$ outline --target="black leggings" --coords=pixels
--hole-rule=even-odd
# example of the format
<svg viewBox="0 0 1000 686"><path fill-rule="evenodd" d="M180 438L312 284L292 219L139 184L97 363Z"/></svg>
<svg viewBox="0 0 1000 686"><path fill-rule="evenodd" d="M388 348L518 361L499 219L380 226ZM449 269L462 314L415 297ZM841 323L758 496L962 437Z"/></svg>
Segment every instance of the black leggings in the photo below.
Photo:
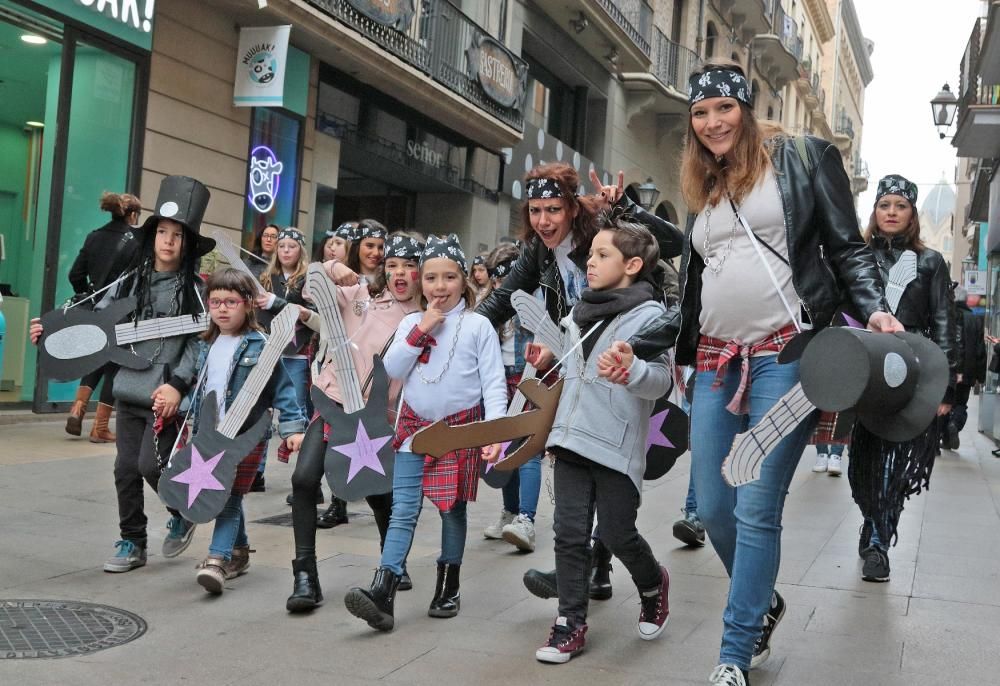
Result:
<svg viewBox="0 0 1000 686"><path fill-rule="evenodd" d="M320 485L323 476L327 442L322 440L320 435L320 440L303 442L291 480L293 493L292 511L296 558L315 557L316 553L315 548L317 514L315 504L315 494ZM384 543L391 513L392 495L391 491L387 493L366 497L366 501L373 511L380 537L380 548ZM322 417L317 417L314 421L322 423Z"/></svg>
<svg viewBox="0 0 1000 686"><path fill-rule="evenodd" d="M104 382L102 386L99 398L100 403L113 406L115 403L113 395L113 386L114 378L119 368L115 363L108 363L107 364L85 376L80 380L80 385L94 389L103 377Z"/></svg>

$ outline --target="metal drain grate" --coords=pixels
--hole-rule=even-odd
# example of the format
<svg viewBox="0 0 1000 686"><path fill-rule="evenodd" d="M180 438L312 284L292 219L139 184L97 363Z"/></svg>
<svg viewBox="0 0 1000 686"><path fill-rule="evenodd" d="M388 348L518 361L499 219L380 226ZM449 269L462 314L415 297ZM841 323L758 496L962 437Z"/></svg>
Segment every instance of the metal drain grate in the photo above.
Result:
<svg viewBox="0 0 1000 686"><path fill-rule="evenodd" d="M130 612L108 606L72 601L26 600L0 600L0 659L39 658L57 658L91 653L124 644L143 635L147 628L146 622L140 617Z"/></svg>

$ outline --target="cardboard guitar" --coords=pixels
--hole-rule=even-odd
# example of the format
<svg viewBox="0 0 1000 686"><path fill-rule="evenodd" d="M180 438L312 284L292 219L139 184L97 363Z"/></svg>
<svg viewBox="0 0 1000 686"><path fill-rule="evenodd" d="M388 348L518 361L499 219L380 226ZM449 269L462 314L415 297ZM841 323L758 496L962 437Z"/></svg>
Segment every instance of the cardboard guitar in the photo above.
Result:
<svg viewBox="0 0 1000 686"><path fill-rule="evenodd" d="M271 378L282 352L291 340L299 310L294 306L285 306L272 322L270 334L253 369L217 428L218 401L213 390L204 398L199 416L199 430L190 443L172 455L159 480L158 494L166 505L179 511L186 520L196 523L205 523L213 520L224 507L236 478L237 467L264 438L271 423L270 412L265 412L248 430L238 434Z"/></svg>
<svg viewBox="0 0 1000 686"><path fill-rule="evenodd" d="M146 369L151 365L150 361L122 347L139 341L202 332L207 328L208 317L204 315L194 317L187 315L146 320L135 323L118 323L134 311L137 303L134 295L115 301L106 308L96 311L81 307L61 308L49 312L41 317L43 332L38 344L40 369L44 378L59 381L73 381L112 362L122 367L138 370Z"/></svg>

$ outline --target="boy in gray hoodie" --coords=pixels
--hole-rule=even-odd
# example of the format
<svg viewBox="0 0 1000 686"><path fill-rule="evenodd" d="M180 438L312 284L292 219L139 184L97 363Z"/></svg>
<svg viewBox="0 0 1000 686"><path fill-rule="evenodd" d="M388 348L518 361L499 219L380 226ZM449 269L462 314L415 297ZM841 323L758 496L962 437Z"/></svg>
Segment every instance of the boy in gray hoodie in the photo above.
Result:
<svg viewBox="0 0 1000 686"><path fill-rule="evenodd" d="M625 340L666 309L658 300L652 276L658 257L658 246L652 234L641 225L619 220L608 222L594 238L587 263L588 288L563 323L567 333L563 392L546 446L555 459L554 482L555 499L554 530L560 613L545 644L535 652L539 661L564 664L584 649L589 596L590 540L595 509L600 513L602 541L628 570L640 594L641 611L637 627L640 638L651 641L662 633L668 619L668 575L636 528L636 515L640 502L650 417L656 400L670 391L671 377L665 355L648 362L623 352L615 362L628 371L627 383L613 385L598 375L598 354L616 341ZM526 351L526 359L540 369L551 368L554 355L542 345L532 343Z"/></svg>

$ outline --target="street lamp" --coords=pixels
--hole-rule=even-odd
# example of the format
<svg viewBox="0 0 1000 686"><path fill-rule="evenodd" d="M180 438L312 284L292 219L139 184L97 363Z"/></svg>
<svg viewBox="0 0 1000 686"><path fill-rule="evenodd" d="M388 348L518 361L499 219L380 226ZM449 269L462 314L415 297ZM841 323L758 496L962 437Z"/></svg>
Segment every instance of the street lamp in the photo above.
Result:
<svg viewBox="0 0 1000 686"><path fill-rule="evenodd" d="M646 183L639 185L637 191L639 198L639 203L646 211L652 211L660 194L659 190L653 182L652 178L648 177Z"/></svg>
<svg viewBox="0 0 1000 686"><path fill-rule="evenodd" d="M942 89L930 103L931 104L934 123L938 130L941 140L946 137L945 133L951 126L957 111L958 104L958 100L955 95L951 92L949 85L945 83Z"/></svg>

